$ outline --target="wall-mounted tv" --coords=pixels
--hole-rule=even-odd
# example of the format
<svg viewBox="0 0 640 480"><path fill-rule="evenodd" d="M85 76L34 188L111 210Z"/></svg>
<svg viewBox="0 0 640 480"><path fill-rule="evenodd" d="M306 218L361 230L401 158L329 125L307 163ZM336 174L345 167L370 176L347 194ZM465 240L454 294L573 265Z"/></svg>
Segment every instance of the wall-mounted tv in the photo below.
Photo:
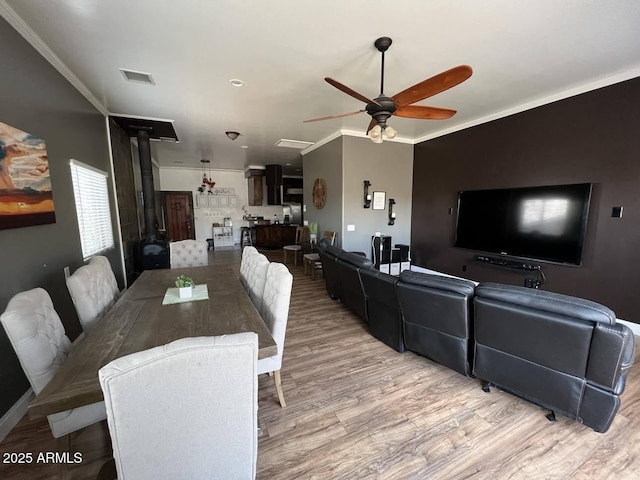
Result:
<svg viewBox="0 0 640 480"><path fill-rule="evenodd" d="M483 190L459 191L455 240L454 246L484 252L579 266L581 262L587 222L592 183Z"/></svg>

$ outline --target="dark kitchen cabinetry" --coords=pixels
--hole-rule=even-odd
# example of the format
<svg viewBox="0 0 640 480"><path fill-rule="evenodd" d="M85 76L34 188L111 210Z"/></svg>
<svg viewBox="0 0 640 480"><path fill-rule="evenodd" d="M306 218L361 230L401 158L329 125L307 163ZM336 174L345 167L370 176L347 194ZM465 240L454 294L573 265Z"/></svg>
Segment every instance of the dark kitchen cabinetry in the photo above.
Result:
<svg viewBox="0 0 640 480"><path fill-rule="evenodd" d="M276 225L256 225L255 229L256 235L255 247L274 248L281 248L286 245L291 245L295 243L296 226Z"/></svg>

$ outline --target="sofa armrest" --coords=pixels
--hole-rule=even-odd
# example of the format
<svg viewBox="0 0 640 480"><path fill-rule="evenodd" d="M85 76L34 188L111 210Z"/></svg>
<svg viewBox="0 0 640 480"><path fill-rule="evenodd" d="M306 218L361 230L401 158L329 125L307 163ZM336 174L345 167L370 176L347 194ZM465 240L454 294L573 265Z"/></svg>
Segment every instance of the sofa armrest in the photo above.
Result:
<svg viewBox="0 0 640 480"><path fill-rule="evenodd" d="M630 368L633 363L635 354L635 345L633 332L626 326L621 324L612 325L597 323L594 328L587 368L586 378L590 383L617 394L621 394L624 390L627 375Z"/></svg>

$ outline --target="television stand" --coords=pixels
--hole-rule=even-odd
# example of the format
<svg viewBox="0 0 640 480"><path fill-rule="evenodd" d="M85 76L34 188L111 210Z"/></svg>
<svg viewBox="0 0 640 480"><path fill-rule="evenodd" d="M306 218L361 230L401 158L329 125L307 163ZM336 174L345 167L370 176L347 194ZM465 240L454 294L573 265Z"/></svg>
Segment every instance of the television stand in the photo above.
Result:
<svg viewBox="0 0 640 480"><path fill-rule="evenodd" d="M497 257L482 255L475 255L475 261L503 267L508 268L521 270L528 271L540 271L540 265L537 265L520 261L507 259L502 257Z"/></svg>

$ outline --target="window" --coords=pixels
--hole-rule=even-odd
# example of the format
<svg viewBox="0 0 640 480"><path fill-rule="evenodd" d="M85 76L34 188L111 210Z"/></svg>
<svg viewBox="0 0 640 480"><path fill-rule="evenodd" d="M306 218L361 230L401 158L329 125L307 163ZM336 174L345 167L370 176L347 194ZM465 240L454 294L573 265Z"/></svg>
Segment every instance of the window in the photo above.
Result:
<svg viewBox="0 0 640 480"><path fill-rule="evenodd" d="M83 256L85 260L114 246L114 241L112 229L107 183L108 174L104 172L75 160L71 160L70 165L79 227Z"/></svg>

